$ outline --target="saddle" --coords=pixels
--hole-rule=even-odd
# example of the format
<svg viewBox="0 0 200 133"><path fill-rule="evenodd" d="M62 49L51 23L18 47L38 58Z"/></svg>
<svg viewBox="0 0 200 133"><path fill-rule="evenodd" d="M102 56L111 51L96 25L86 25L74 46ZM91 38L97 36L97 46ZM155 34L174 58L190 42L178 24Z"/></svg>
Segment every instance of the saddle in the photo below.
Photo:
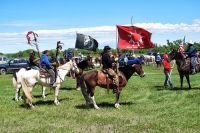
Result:
<svg viewBox="0 0 200 133"><path fill-rule="evenodd" d="M46 78L50 77L50 74L48 73L49 72L44 69L42 67L39 71L41 79L42 78Z"/></svg>
<svg viewBox="0 0 200 133"><path fill-rule="evenodd" d="M111 89L109 88L114 88L114 85L112 77L110 77L106 70L102 69L103 70L98 71L98 84L102 85L106 85L108 91ZM119 85L122 84L123 80L122 75L123 74L119 73L118 74Z"/></svg>
<svg viewBox="0 0 200 133"><path fill-rule="evenodd" d="M198 58L195 58L194 62L195 66L195 70L197 74L199 71L199 67L200 61L199 63ZM191 69L190 62L190 58L186 58L185 61L186 59L186 65L181 68L181 69L185 69L183 68L189 67L190 75L191 73L191 71L190 67Z"/></svg>

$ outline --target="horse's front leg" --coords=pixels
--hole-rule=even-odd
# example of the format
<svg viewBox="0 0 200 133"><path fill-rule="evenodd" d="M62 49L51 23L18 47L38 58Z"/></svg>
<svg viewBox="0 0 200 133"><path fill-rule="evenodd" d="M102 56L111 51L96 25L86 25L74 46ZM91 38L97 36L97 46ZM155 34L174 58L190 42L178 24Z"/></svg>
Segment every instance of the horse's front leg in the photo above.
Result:
<svg viewBox="0 0 200 133"><path fill-rule="evenodd" d="M42 86L42 98L46 98L45 93L46 87L44 86Z"/></svg>
<svg viewBox="0 0 200 133"><path fill-rule="evenodd" d="M119 108L120 107L119 100L120 95L121 91L121 89L120 87L116 94L116 97L115 108Z"/></svg>
<svg viewBox="0 0 200 133"><path fill-rule="evenodd" d="M59 93L60 84L57 84L56 88L55 89L55 96L54 103L55 105L59 105L58 95Z"/></svg>
<svg viewBox="0 0 200 133"><path fill-rule="evenodd" d="M92 88L91 95L91 100L95 108L96 109L100 109L97 105L95 100L94 95L95 88Z"/></svg>
<svg viewBox="0 0 200 133"><path fill-rule="evenodd" d="M80 86L80 82L78 81L80 81L80 77L77 77L76 80L77 83L76 90L81 90Z"/></svg>
<svg viewBox="0 0 200 133"><path fill-rule="evenodd" d="M184 76L186 77L189 88L187 89L191 89L190 81L189 76L189 75Z"/></svg>
<svg viewBox="0 0 200 133"><path fill-rule="evenodd" d="M182 89L183 83L183 77L185 77L181 74L179 74L180 78L181 85L181 89Z"/></svg>

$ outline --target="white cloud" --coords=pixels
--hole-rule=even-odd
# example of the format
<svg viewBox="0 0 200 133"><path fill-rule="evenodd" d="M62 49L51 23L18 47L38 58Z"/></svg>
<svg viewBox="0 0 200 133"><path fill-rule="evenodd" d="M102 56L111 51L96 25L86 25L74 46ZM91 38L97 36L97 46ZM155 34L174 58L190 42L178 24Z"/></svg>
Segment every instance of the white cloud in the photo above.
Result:
<svg viewBox="0 0 200 133"><path fill-rule="evenodd" d="M38 30L33 32L36 32L39 36L40 48L41 50L50 49L54 49L57 41L60 41L65 43L64 48L74 47L75 46L76 36L76 32L84 34L89 35L98 40L100 48L104 48L103 47L105 44L115 46L116 42L116 27L114 26L101 26L97 27L75 28L62 29L58 30ZM152 33L152 41L155 43L161 44L165 44L167 39L174 40L179 39L185 34L189 36L190 36L191 33L191 38L194 38L195 41L200 42L199 38L200 30L200 19L196 19L195 21L194 19L194 24L187 24L183 23L177 24L172 24L166 23L168 24L156 23L136 23L135 26L138 26L143 28L146 29ZM18 52L19 50L23 50L33 48L26 44L26 33L29 31L23 31L25 32L4 33L0 33L0 43L1 49L0 53L1 52L7 51L4 53L14 52Z"/></svg>

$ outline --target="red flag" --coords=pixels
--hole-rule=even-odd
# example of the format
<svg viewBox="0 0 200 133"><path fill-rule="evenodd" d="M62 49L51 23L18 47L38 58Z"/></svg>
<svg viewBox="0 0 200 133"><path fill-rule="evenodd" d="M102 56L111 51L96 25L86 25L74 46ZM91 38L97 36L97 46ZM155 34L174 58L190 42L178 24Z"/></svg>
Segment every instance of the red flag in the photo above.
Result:
<svg viewBox="0 0 200 133"><path fill-rule="evenodd" d="M151 33L146 30L145 29L134 26L121 26L117 25L118 31L118 49L138 49L153 48L155 45L150 41L151 35Z"/></svg>
<svg viewBox="0 0 200 133"><path fill-rule="evenodd" d="M182 54L184 58L186 58L186 54L183 53L184 51L185 38L185 36L184 36L181 43L179 48L178 51L178 52Z"/></svg>

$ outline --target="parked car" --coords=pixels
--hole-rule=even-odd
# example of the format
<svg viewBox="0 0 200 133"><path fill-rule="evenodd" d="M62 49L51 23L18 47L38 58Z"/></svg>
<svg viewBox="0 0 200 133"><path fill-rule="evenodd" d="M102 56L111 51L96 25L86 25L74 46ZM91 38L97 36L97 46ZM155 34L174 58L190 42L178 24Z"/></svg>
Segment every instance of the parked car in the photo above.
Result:
<svg viewBox="0 0 200 133"><path fill-rule="evenodd" d="M140 63L142 63L142 59L138 57L139 58L129 57L128 56L128 60L127 65L134 64L135 62L135 64L139 62ZM124 65L124 59L122 55L119 59L119 67L123 67Z"/></svg>
<svg viewBox="0 0 200 133"><path fill-rule="evenodd" d="M18 70L22 68L25 68L29 66L29 61L25 58L16 58L14 59L10 59L7 63L3 64L0 64L0 73L1 75L5 75L7 73L13 73L13 72Z"/></svg>
<svg viewBox="0 0 200 133"><path fill-rule="evenodd" d="M2 55L0 55L0 64L5 64L8 60L8 58L6 56Z"/></svg>

